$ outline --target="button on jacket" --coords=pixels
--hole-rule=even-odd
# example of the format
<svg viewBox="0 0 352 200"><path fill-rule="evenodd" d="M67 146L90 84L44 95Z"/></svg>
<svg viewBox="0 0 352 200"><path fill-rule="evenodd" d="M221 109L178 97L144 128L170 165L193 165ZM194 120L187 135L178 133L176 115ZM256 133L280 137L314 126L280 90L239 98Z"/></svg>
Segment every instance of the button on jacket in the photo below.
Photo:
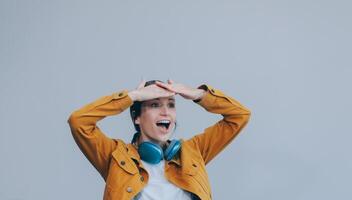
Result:
<svg viewBox="0 0 352 200"><path fill-rule="evenodd" d="M135 146L129 143L126 143L119 139L113 139L106 136L97 125L97 122L108 116L116 115L122 112L133 104L132 100L128 95L128 90L123 90L100 98L91 103L86 105L72 113L68 120L74 140L90 162L97 170L105 181L104 200L131 200L145 187L148 182L148 174L143 166ZM179 155L169 161L165 161L165 176L170 182L183 189L192 193L194 199L198 199L207 200L211 199L211 191L205 165L211 161L215 156L229 144L248 122L251 112L236 100L224 94L223 92L208 85L203 85L199 87L207 91L201 100L194 102L202 107L209 112L223 115L222 119L213 125L205 129L202 133L198 134L187 140L181 140L181 149Z"/></svg>

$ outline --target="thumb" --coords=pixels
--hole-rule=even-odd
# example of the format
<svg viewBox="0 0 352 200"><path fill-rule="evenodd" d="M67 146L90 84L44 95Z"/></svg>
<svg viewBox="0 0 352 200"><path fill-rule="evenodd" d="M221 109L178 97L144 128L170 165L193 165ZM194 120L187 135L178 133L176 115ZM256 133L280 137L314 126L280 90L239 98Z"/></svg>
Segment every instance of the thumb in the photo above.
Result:
<svg viewBox="0 0 352 200"><path fill-rule="evenodd" d="M174 84L174 81L170 79L169 78L167 82L170 84Z"/></svg>
<svg viewBox="0 0 352 200"><path fill-rule="evenodd" d="M143 88L146 82L145 80L142 80L139 84L137 88L138 89Z"/></svg>

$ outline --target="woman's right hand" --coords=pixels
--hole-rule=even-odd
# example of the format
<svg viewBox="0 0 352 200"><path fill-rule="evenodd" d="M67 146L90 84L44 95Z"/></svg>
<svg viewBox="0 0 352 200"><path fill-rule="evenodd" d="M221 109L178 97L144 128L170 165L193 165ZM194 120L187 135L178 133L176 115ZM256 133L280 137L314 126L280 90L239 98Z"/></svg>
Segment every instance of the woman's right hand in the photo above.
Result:
<svg viewBox="0 0 352 200"><path fill-rule="evenodd" d="M128 94L133 101L144 101L152 99L166 97L170 97L175 95L175 92L173 92L157 85L158 84L154 84L144 87L145 83L144 79L138 86L135 90L129 91Z"/></svg>

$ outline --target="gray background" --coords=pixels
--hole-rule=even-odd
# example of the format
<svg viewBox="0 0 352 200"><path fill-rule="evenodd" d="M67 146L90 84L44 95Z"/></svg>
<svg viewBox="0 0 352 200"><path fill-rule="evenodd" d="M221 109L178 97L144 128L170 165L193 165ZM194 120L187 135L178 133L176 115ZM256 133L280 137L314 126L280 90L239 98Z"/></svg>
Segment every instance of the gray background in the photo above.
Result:
<svg viewBox="0 0 352 200"><path fill-rule="evenodd" d="M214 200L226 199L249 200L266 199L274 200L351 199L352 170L351 147L351 67L351 3L347 1L251 1L245 0L229 1L43 1L0 1L0 82L1 86L0 121L1 134L0 143L0 200L21 200L102 199L104 184L103 180L86 159L75 144L70 132L67 120L71 112L100 97L124 89L134 89L142 78L166 80L170 78L193 87L206 83L221 90L237 99L252 111L252 118L248 125L234 141L208 167ZM188 138L219 120L220 116L208 113L194 103L178 97L177 104L179 125L175 137ZM106 118L98 124L107 135L129 141L134 131L127 111L119 115Z"/></svg>

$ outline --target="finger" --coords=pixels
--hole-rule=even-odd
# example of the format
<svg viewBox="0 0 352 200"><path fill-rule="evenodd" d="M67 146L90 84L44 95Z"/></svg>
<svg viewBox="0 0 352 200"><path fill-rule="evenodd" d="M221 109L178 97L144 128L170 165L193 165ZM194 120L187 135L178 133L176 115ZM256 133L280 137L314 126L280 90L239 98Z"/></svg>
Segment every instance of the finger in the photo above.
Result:
<svg viewBox="0 0 352 200"><path fill-rule="evenodd" d="M170 85L159 82L156 83L157 85L158 86L168 90L176 93L176 92Z"/></svg>
<svg viewBox="0 0 352 200"><path fill-rule="evenodd" d="M143 88L146 82L145 80L142 80L139 84L137 88L138 89Z"/></svg>
<svg viewBox="0 0 352 200"><path fill-rule="evenodd" d="M164 93L163 92L162 97L171 97L177 95L173 92L166 92L168 93Z"/></svg>
<svg viewBox="0 0 352 200"><path fill-rule="evenodd" d="M155 96L157 96L154 98L163 97L169 97L175 95L175 92L173 92L169 90L159 86L155 85L156 88L157 86L157 90L154 91Z"/></svg>
<svg viewBox="0 0 352 200"><path fill-rule="evenodd" d="M159 82L157 80L156 85L165 89L168 89L168 87L165 83Z"/></svg>
<svg viewBox="0 0 352 200"><path fill-rule="evenodd" d="M168 83L170 84L174 84L174 81L170 79L168 79Z"/></svg>

